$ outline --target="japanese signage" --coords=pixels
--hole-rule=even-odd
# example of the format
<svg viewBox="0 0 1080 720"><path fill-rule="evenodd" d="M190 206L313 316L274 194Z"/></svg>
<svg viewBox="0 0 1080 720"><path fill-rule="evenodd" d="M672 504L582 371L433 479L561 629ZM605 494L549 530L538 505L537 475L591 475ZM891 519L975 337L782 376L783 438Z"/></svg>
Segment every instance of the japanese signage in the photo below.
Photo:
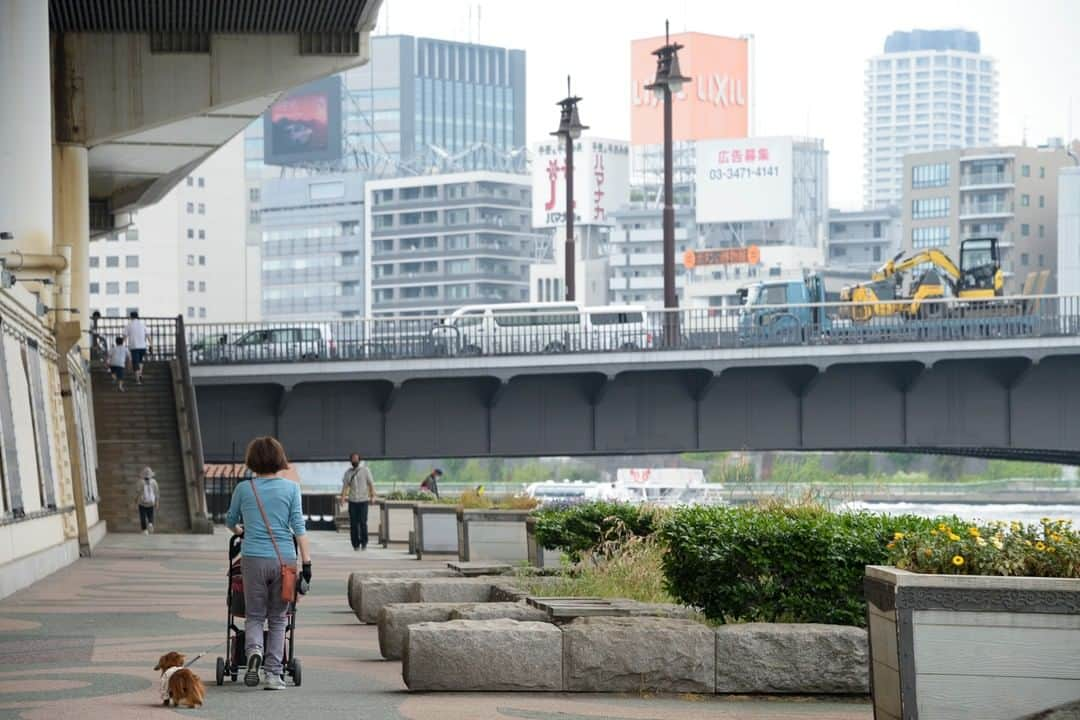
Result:
<svg viewBox="0 0 1080 720"><path fill-rule="evenodd" d="M697 222L702 223L790 219L793 211L793 139L786 137L733 139L697 142L696 192Z"/></svg>
<svg viewBox="0 0 1080 720"><path fill-rule="evenodd" d="M622 205L629 201L629 145L622 141L583 137L574 142L574 183L575 223L614 224L612 214ZM565 224L566 198L566 150L554 141L533 145L532 194L534 227L551 227Z"/></svg>
<svg viewBox="0 0 1080 720"><path fill-rule="evenodd" d="M751 89L748 84L749 58L749 40L696 33L673 34L670 41L685 45L678 53L682 74L691 78L674 97L673 112L673 136L675 141L746 137L749 127L749 101ZM654 81L656 70L656 57L651 53L664 44L664 37L634 40L631 45L632 98L631 117L631 142L635 145L661 144L663 140L663 112L659 98L645 87Z"/></svg>
<svg viewBox="0 0 1080 720"><path fill-rule="evenodd" d="M683 256L683 264L688 270L696 267L735 264L744 264L757 265L761 259L760 249L756 246L749 246L740 248L730 248L707 250L687 250Z"/></svg>

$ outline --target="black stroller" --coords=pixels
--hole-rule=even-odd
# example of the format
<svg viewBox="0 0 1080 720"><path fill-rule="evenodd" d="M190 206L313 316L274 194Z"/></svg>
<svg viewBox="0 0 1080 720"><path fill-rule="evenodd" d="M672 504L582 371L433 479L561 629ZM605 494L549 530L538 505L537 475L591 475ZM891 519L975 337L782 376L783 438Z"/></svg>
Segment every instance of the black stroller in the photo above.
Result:
<svg viewBox="0 0 1080 720"><path fill-rule="evenodd" d="M237 681L241 669L246 669L247 661L245 650L245 631L237 624L236 619L245 617L245 611L241 563L241 547L242 535L234 535L229 539L228 552L229 556L228 585L226 598L227 610L226 657L218 657L216 664L216 684L222 686L228 676L233 682ZM294 642L296 603L292 602L288 609L284 651L282 656L284 672L292 679L295 686L302 686L302 668L300 659L294 656ZM267 643L267 632L265 629L263 648Z"/></svg>

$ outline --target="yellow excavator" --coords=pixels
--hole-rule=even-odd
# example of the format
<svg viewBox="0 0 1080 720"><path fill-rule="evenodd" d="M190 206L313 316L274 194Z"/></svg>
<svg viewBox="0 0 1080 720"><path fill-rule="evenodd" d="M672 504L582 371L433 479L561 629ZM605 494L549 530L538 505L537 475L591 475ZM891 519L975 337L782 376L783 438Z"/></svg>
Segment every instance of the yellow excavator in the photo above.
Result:
<svg viewBox="0 0 1080 720"><path fill-rule="evenodd" d="M943 307L939 304L923 305L924 301L951 297L961 300L986 299L1003 295L1004 278L1000 265L996 238L975 238L962 241L959 266L943 252L937 249L926 249L905 258L902 251L873 273L870 281L843 288L840 300L853 304L848 313L852 320L865 321L872 318L899 314L909 317L924 317ZM907 271L926 264L930 265L911 286L907 294L903 294L903 277Z"/></svg>

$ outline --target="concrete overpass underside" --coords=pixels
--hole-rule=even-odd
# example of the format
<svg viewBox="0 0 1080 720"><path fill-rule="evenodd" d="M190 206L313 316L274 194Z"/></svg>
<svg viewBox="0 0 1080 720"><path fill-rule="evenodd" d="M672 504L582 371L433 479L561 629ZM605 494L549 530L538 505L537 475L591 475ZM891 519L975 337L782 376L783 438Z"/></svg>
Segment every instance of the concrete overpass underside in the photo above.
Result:
<svg viewBox="0 0 1080 720"><path fill-rule="evenodd" d="M628 369L607 373L552 367L514 374L481 371L410 379L349 378L317 371L285 383L219 378L216 385L196 378L204 451L209 462L241 459L247 442L257 434L273 434L281 438L294 460L340 459L355 450L370 458L590 455L735 450L879 450L956 454L1080 464L1080 353L1032 359L1006 356L918 362L842 362L823 368L800 364L729 367L710 366Z"/></svg>

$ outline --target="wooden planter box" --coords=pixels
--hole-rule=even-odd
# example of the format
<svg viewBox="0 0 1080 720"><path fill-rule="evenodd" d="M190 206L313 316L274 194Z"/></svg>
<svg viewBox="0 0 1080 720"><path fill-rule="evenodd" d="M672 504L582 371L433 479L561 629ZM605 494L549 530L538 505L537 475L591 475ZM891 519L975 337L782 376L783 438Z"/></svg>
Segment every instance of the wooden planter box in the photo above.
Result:
<svg viewBox="0 0 1080 720"><path fill-rule="evenodd" d="M425 554L458 554L457 506L419 503L413 507L413 527L415 550L418 559L423 559Z"/></svg>
<svg viewBox="0 0 1080 720"><path fill-rule="evenodd" d="M962 717L983 720L1010 720L1077 699L1080 694L1080 579L1060 579L916 574L890 567L868 566L864 583L868 607L871 686L876 720L942 720Z"/></svg>
<svg viewBox="0 0 1080 720"><path fill-rule="evenodd" d="M386 548L390 543L407 544L410 540L410 534L413 529L413 509L417 501L401 501L387 500L382 502L378 537L381 545Z"/></svg>
<svg viewBox="0 0 1080 720"><path fill-rule="evenodd" d="M498 561L512 563L528 562L529 557L526 530L526 521L530 514L529 510L487 510L457 509L457 523L459 559L463 561Z"/></svg>
<svg viewBox="0 0 1080 720"><path fill-rule="evenodd" d="M535 530L536 522L536 517L531 515L526 519L526 528L528 555L528 561L530 565L541 568L548 567L558 568L561 563L561 552L557 550L549 550L542 547L537 538Z"/></svg>

